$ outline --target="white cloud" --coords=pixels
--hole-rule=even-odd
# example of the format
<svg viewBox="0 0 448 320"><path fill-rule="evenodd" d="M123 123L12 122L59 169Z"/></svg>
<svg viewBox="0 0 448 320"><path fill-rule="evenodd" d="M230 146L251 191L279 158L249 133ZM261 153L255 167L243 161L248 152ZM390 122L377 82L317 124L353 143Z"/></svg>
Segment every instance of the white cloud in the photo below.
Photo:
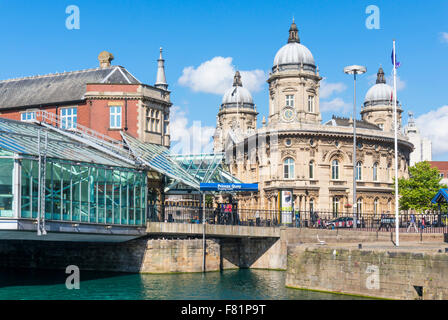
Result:
<svg viewBox="0 0 448 320"><path fill-rule="evenodd" d="M329 98L334 93L340 93L346 90L348 88L347 87L344 83L340 82L336 83L327 83L325 79L320 83L320 89L319 94L320 92L320 98L325 99L325 98Z"/></svg>
<svg viewBox="0 0 448 320"><path fill-rule="evenodd" d="M202 126L200 121L194 121L192 125L189 125L188 120L186 116L186 112L182 110L177 106L172 106L170 114L170 126L171 148L172 152L176 154L188 154L211 153L213 152L213 141L212 139L215 129L214 127L206 126Z"/></svg>
<svg viewBox="0 0 448 320"><path fill-rule="evenodd" d="M194 92L203 92L217 94L223 94L226 90L232 86L234 76L236 71L232 63L233 58L229 57L226 58L218 56L210 60L204 62L196 68L190 66L183 69L182 75L178 80L180 85L191 88ZM243 85L247 89L252 92L260 91L265 83L266 75L264 71L257 69L256 70L246 71L240 71Z"/></svg>
<svg viewBox="0 0 448 320"><path fill-rule="evenodd" d="M448 32L441 32L440 35L440 41L443 43L448 43Z"/></svg>
<svg viewBox="0 0 448 320"><path fill-rule="evenodd" d="M406 83L405 81L401 79L399 75L397 75L397 91L401 91L402 90L406 87ZM368 84L370 86L376 85L377 73L367 76ZM391 70L390 75L386 75L386 84L387 84L393 87L393 66L391 66Z"/></svg>
<svg viewBox="0 0 448 320"><path fill-rule="evenodd" d="M432 145L433 155L442 154L448 152L448 125L447 127L448 119L448 105L438 108L440 109L432 110L416 118L416 124L420 131L421 135L428 138L432 141Z"/></svg>
<svg viewBox="0 0 448 320"><path fill-rule="evenodd" d="M347 103L340 98L334 98L333 100L329 101L321 101L320 106L320 111L323 112L339 112L346 113L351 109L349 108L353 106L348 103Z"/></svg>
<svg viewBox="0 0 448 320"><path fill-rule="evenodd" d="M397 75L397 79L396 77L397 83L397 92L403 90L406 86L406 82L400 78L401 77ZM386 80L389 85L393 87L393 75L389 75L391 76L386 77ZM398 98L398 95L397 96Z"/></svg>

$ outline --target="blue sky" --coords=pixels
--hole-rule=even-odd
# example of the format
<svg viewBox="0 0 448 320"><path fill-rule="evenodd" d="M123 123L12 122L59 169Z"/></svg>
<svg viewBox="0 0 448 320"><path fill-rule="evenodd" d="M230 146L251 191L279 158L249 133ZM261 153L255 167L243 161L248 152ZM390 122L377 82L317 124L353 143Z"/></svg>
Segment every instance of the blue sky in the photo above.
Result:
<svg viewBox="0 0 448 320"><path fill-rule="evenodd" d="M358 89L358 101L362 101L366 92L371 85L380 63L388 76L392 66L390 60L392 39L396 38L398 58L402 65L398 72L402 84L398 96L406 112L412 110L417 118L422 131L433 140L433 160L448 160L448 106L447 96L448 52L448 0L419 1L415 0L375 1L327 1L323 0L267 1L99 1L63 0L43 1L5 0L0 2L0 27L2 31L3 48L0 52L0 79L91 68L98 65L97 56L103 49L112 52L115 57L113 64L124 66L144 83L153 84L155 80L159 47L163 46L166 63L166 74L178 118L188 131L196 119L211 130L215 126L217 110L221 102L223 85L232 80L228 77L205 83L199 78L198 67L205 63L204 68L218 62L224 73L215 72L214 77L238 69L252 75L252 93L259 112L259 123L268 110L268 96L266 78L276 53L287 41L289 26L294 15L301 42L310 49L328 86L327 95L321 98L321 104L326 103L328 111L323 113L324 121L333 115L349 116L352 102L352 78L342 72L344 66L354 64L367 65L368 73L360 78ZM70 4L80 8L80 30L68 30L64 24L68 15L65 11ZM368 16L366 7L374 4L380 9L380 30L368 30L364 24ZM231 58L218 61L216 57Z"/></svg>

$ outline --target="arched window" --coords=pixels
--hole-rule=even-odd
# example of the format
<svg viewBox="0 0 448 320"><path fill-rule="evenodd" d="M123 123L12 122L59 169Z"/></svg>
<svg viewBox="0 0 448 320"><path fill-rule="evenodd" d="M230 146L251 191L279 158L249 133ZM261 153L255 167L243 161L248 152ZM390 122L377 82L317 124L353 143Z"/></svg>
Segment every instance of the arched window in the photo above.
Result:
<svg viewBox="0 0 448 320"><path fill-rule="evenodd" d="M357 212L358 214L362 213L363 206L363 202L362 198L358 198L357 203Z"/></svg>
<svg viewBox="0 0 448 320"><path fill-rule="evenodd" d="M284 178L287 179L293 179L294 177L294 160L291 158L286 158L284 161Z"/></svg>
<svg viewBox="0 0 448 320"><path fill-rule="evenodd" d="M378 212L379 199L377 198L376 197L373 204L373 208L374 214L377 214Z"/></svg>
<svg viewBox="0 0 448 320"><path fill-rule="evenodd" d="M357 162L356 167L356 179L357 181L361 181L362 179L362 162L358 161L360 162Z"/></svg>
<svg viewBox="0 0 448 320"><path fill-rule="evenodd" d="M373 181L378 181L378 163L374 163L373 168Z"/></svg>
<svg viewBox="0 0 448 320"><path fill-rule="evenodd" d="M310 208L310 212L314 212L314 199L310 199L309 208Z"/></svg>
<svg viewBox="0 0 448 320"><path fill-rule="evenodd" d="M337 217L339 210L340 201L338 197L333 197L332 203L333 205L333 216L336 217Z"/></svg>
<svg viewBox="0 0 448 320"><path fill-rule="evenodd" d="M310 161L309 166L309 177L310 179L314 179L314 161Z"/></svg>
<svg viewBox="0 0 448 320"><path fill-rule="evenodd" d="M336 159L332 161L331 169L332 171L332 179L334 180L338 180L339 178L339 161Z"/></svg>

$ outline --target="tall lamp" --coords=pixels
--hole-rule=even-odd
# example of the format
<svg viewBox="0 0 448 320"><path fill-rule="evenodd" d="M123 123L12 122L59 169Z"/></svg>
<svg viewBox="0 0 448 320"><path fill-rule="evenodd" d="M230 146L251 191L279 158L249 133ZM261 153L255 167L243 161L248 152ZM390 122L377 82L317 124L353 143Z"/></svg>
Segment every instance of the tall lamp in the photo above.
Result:
<svg viewBox="0 0 448 320"><path fill-rule="evenodd" d="M362 66L355 65L351 65L344 68L344 73L349 74L353 74L354 78L354 94L353 117L353 213L354 219L353 224L353 228L357 228L357 197L356 188L357 172L356 161L357 163L356 156L356 147L357 149L356 142L356 79L358 74L363 74L367 71L366 67Z"/></svg>

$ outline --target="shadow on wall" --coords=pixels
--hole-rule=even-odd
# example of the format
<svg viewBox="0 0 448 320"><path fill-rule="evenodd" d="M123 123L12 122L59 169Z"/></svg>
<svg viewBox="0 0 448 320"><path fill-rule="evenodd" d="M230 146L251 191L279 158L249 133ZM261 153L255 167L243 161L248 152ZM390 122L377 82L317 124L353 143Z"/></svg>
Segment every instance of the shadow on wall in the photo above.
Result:
<svg viewBox="0 0 448 320"><path fill-rule="evenodd" d="M63 242L29 241L6 240L0 242L0 287L11 286L55 284L64 283L69 274L65 274L66 266L73 265L78 267L83 276L83 280L96 279L118 276L123 273L135 273L139 272L143 259L146 245L142 245L140 238L122 243ZM19 272L22 277L16 277Z"/></svg>
<svg viewBox="0 0 448 320"><path fill-rule="evenodd" d="M267 253L277 241L281 241L277 238L251 238L247 239L222 239L219 241L220 245L220 269L222 270L232 268L249 268ZM265 268L268 268L267 264ZM281 254L280 252L276 254Z"/></svg>

